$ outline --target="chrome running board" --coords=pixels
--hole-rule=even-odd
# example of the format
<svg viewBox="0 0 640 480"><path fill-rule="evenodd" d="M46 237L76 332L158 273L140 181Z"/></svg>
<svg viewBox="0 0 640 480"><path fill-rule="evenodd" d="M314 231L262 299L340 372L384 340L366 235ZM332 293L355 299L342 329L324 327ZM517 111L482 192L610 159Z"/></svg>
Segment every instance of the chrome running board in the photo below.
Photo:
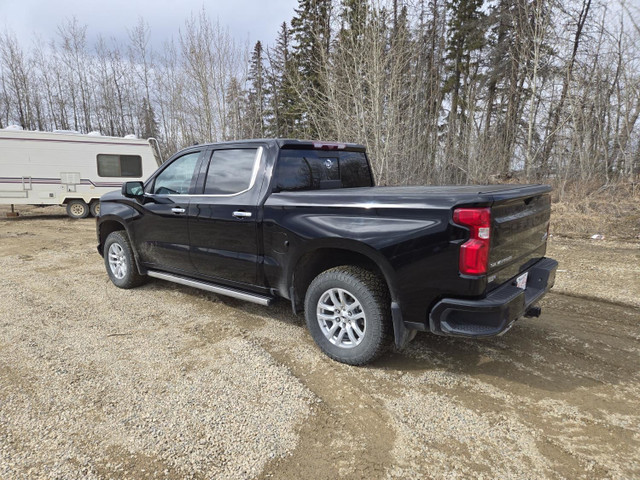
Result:
<svg viewBox="0 0 640 480"><path fill-rule="evenodd" d="M146 274L151 277L160 279L183 285L200 289L218 294L224 295L251 302L266 306L270 305L275 298L247 292L202 281L163 272L149 270Z"/></svg>

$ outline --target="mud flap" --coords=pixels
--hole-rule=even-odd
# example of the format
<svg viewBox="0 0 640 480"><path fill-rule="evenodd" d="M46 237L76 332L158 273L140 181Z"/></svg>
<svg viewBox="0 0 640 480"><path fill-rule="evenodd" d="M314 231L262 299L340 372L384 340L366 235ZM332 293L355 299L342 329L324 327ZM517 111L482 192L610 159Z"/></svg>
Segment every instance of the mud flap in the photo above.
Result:
<svg viewBox="0 0 640 480"><path fill-rule="evenodd" d="M396 350L403 350L415 336L418 331L411 329L407 329L403 321L401 309L396 302L392 302L391 307L392 319L394 332L395 344Z"/></svg>

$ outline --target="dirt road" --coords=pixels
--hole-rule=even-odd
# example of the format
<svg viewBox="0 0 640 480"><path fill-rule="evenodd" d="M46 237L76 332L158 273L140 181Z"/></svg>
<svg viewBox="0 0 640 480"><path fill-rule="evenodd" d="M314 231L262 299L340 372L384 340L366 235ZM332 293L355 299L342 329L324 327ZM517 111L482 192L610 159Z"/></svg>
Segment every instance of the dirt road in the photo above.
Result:
<svg viewBox="0 0 640 480"><path fill-rule="evenodd" d="M102 260L95 251L94 222L52 215L0 220L0 478L306 478L640 478L640 312L635 308L553 294L545 300L541 319L520 321L506 336L484 341L455 340L420 334L405 352L390 354L367 368L348 367L327 359L313 344L300 317L294 317L285 301L267 308L155 280L130 292L115 288L107 279Z"/></svg>

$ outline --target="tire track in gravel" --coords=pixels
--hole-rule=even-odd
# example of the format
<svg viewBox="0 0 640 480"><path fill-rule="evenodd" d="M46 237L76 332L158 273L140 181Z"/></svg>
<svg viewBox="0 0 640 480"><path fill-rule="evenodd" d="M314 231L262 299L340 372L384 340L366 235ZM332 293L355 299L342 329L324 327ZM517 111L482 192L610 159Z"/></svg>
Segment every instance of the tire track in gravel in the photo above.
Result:
<svg viewBox="0 0 640 480"><path fill-rule="evenodd" d="M262 343L264 348L278 361L289 368L302 383L319 398L321 402L301 429L298 445L288 458L277 459L266 466L259 479L275 478L288 479L294 478L317 479L354 478L381 478L392 463L391 450L395 440L395 434L384 406L354 374L345 372L349 367L328 364L330 360L323 360L322 371L311 369L309 365L297 361L283 350L276 350ZM358 373L367 376L366 369L360 367Z"/></svg>
<svg viewBox="0 0 640 480"><path fill-rule="evenodd" d="M374 381L369 368L344 365L323 357L309 336L302 317L292 315L288 304L282 300L269 309L233 299L214 296L217 306L225 310L225 315L218 317L206 327L201 340L206 343L216 343L221 339L210 330L245 337L250 334L274 360L288 369L317 399L310 415L300 427L298 444L289 456L271 459L258 479L280 479L303 478L313 480L344 478L382 478L393 461L391 452L395 439L395 433L383 403L372 394L376 393L366 384L372 381L375 389L389 390L379 378ZM196 306L203 311L211 308L209 295L200 296Z"/></svg>

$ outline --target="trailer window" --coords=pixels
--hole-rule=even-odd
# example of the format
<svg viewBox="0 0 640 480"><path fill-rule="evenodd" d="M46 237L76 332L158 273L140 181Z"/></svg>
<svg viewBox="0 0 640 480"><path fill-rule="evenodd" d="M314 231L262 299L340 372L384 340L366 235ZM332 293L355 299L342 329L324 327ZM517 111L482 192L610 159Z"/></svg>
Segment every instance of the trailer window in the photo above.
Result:
<svg viewBox="0 0 640 480"><path fill-rule="evenodd" d="M122 155L100 154L97 157L98 176L103 177L121 177L138 178L142 177L142 157L135 155Z"/></svg>

